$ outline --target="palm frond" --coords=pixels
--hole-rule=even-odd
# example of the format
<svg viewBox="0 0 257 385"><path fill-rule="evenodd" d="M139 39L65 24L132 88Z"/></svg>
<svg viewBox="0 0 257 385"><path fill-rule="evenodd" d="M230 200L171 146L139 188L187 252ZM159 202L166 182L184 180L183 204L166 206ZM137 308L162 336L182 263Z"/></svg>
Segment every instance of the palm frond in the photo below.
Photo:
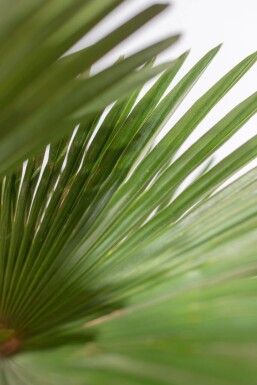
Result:
<svg viewBox="0 0 257 385"><path fill-rule="evenodd" d="M80 75L89 71L91 66L129 36L165 9L166 5L161 4L153 5L139 13L92 45L78 52L64 56L69 49L123 2L125 0L92 0L84 1L78 0L58 1L26 0L22 6L18 5L9 10L9 1L1 2L1 13L9 15L1 25L0 35L1 53L0 76L1 85L0 96L0 150L1 176L35 151L47 144L49 140L54 141L71 132L82 119L90 120L89 116L132 90L164 69L165 65L153 69L147 68L141 71L136 71L140 66L175 42L179 36L172 36L137 53L90 77Z"/></svg>
<svg viewBox="0 0 257 385"><path fill-rule="evenodd" d="M1 295L0 307L1 321L5 328L4 341L19 341L20 356L12 371L4 360L2 371L6 383L22 384L22 371L18 366L31 361L31 370L37 368L37 356L41 363L55 372L55 365L63 375L69 367L74 382L113 383L193 384L206 382L216 384L243 383L243 377L228 369L241 355L235 357L230 355L231 344L240 344L245 321L249 330L255 330L255 318L246 312L235 327L230 326L242 306L246 306L255 287L253 279L256 265L254 254L256 170L252 171L219 193L214 193L227 179L256 156L256 137L252 138L216 165L206 170L178 195L174 194L186 177L201 165L245 123L257 110L257 97L255 93L238 105L179 157L174 157L184 142L215 104L219 101L256 61L256 54L251 55L236 66L195 103L155 146L155 137L218 51L218 47L208 53L162 98L186 58L187 53L176 59L137 103L140 88L125 99L118 100L108 112L99 112L89 121L81 123L70 136L50 145L38 156L31 158L16 171L3 177L1 184ZM27 384L31 375L34 383L46 383L47 377L36 377L28 370ZM63 346L87 343L80 353ZM241 289L240 306L233 306L235 296ZM224 302L231 307L231 315L223 314ZM212 322L220 317L220 329ZM249 371L249 363L240 369ZM70 350L69 364L66 356ZM208 302L211 296L215 304ZM53 352L41 353L54 348ZM244 343L248 343L247 333ZM205 364L199 367L203 359Z"/></svg>
<svg viewBox="0 0 257 385"><path fill-rule="evenodd" d="M0 66L0 77L3 82L0 98L3 103L0 113L1 141L0 224L0 378L3 385L107 384L188 385L254 385L256 381L257 328L256 285L256 207L257 168L253 169L224 188L224 183L257 156L257 136L252 138L214 165L212 161L216 153L257 111L257 93L253 94L239 104L182 153L181 148L202 120L256 62L257 54L252 54L237 65L196 101L188 111L157 141L158 135L221 48L215 47L196 63L180 81L176 82L176 76L186 60L188 51L169 63L155 67L153 57L178 39L169 38L125 59L121 58L111 67L91 77L83 72L121 41L164 8L158 5L149 8L94 45L74 54L62 57L72 45L122 2L120 1L27 1L10 11L10 19L0 25L0 41L3 48L3 60ZM146 93L143 87L144 81L159 74ZM198 174L182 189L185 180L198 169ZM11 33L9 43L5 39ZM14 71L19 60L21 65Z"/></svg>

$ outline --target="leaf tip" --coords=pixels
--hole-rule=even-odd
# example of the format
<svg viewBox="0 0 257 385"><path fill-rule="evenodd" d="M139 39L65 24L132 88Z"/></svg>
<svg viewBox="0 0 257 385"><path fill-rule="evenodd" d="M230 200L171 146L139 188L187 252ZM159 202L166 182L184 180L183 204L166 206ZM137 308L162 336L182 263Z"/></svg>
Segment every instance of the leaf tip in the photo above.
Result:
<svg viewBox="0 0 257 385"><path fill-rule="evenodd" d="M185 60L189 55L191 51L191 49L186 50L182 55L181 53L180 58Z"/></svg>
<svg viewBox="0 0 257 385"><path fill-rule="evenodd" d="M221 43L219 44L213 48L213 51L217 52L222 48L223 44L224 43Z"/></svg>
<svg viewBox="0 0 257 385"><path fill-rule="evenodd" d="M160 11L161 12L165 10L171 6L171 4L167 2L165 3L156 3L152 5L152 8L156 8L155 9Z"/></svg>

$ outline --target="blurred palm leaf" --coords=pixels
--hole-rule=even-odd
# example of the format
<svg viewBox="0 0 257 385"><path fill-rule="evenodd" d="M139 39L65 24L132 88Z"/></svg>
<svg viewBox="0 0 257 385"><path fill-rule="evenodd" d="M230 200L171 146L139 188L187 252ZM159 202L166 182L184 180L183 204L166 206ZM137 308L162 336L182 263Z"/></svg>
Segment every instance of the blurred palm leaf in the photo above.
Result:
<svg viewBox="0 0 257 385"><path fill-rule="evenodd" d="M201 121L257 60L257 54L250 55L227 74L200 98L157 143L157 135L215 56L220 47L212 49L178 82L169 87L187 57L187 52L167 65L153 68L151 58L177 38L172 38L133 57L118 62L104 73L88 78L76 78L86 68L82 60L91 60L90 65L111 48L107 39L97 45L63 59L59 58L69 47L65 44L62 52L52 51L41 42L32 59L26 55L18 72L11 77L3 76L6 82L1 99L5 105L0 115L1 123L9 122L0 142L4 150L1 184L0 239L0 376L2 385L81 384L219 385L244 384L254 385L256 380L257 331L256 282L256 203L257 172L255 168L224 189L223 183L257 156L257 137L252 138L215 165L211 162L216 150L229 140L257 111L257 93L253 94L237 106L180 155L179 150ZM8 22L2 24L0 32L4 38L13 25L31 28L27 22L35 23L35 37L55 39L51 29L59 21L63 29L57 36L67 37L71 46L81 35L74 34L74 25L69 18L70 29L62 23L73 8L79 19L91 15L76 6L91 7L93 2L26 2L21 9L17 8ZM28 40L21 35L21 44L6 46L6 72L15 55L23 54ZM95 2L92 10L101 12L93 24L120 2L112 2ZM160 76L142 97L140 83L160 72ZM31 64L33 84L23 77L27 63ZM196 169L199 173L184 189L180 187ZM10 111L17 111L17 118L8 119ZM116 102L105 111L104 106L117 98ZM32 64L38 54L40 58L35 68ZM33 154L23 163L19 162L29 154ZM145 12L155 14L158 7ZM140 70L127 74L147 62ZM21 139L28 145L21 148Z"/></svg>
<svg viewBox="0 0 257 385"><path fill-rule="evenodd" d="M12 7L7 0L1 2L1 15L5 15L5 19L1 22L0 35L1 53L0 76L1 85L0 96L0 153L1 175L34 151L47 143L49 139L54 140L73 130L77 123L89 119L90 115L131 90L162 70L163 67L153 69L149 67L139 72L135 70L145 62L175 42L179 36L172 36L139 52L88 78L80 75L88 72L93 64L146 23L165 9L166 5L159 4L151 6L129 20L92 45L78 52L63 57L71 47L122 3L125 0L68 0L64 1L54 0L27 0L21 3L16 0Z"/></svg>

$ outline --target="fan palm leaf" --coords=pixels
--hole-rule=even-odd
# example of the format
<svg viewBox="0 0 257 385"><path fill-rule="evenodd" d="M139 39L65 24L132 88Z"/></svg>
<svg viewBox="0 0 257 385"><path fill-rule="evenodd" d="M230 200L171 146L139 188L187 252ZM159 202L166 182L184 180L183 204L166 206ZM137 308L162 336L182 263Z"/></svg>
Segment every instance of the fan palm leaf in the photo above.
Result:
<svg viewBox="0 0 257 385"><path fill-rule="evenodd" d="M9 21L1 24L0 37L5 55L0 70L3 86L0 95L3 105L0 115L1 129L0 236L0 378L3 385L77 384L228 385L254 385L256 380L257 331L256 282L256 203L257 169L252 169L224 188L224 183L257 156L257 136L253 137L213 166L212 160L217 150L231 138L257 111L257 93L253 94L239 104L182 153L181 148L202 120L256 62L257 54L252 54L237 65L195 102L192 106L161 138L157 136L221 48L215 47L196 63L180 81L175 78L186 59L188 51L168 64L154 66L153 57L178 38L172 37L126 59L122 58L111 67L96 75L81 74L123 39L161 10L163 6L153 6L86 50L63 57L64 53L83 35L118 5L120 1L95 2L87 1L28 1L11 12ZM159 74L147 92L142 88L145 81ZM13 73L14 60L21 60L21 66ZM183 187L189 176L198 170L198 174ZM13 30L9 45L4 39ZM32 24L35 34L30 39Z"/></svg>

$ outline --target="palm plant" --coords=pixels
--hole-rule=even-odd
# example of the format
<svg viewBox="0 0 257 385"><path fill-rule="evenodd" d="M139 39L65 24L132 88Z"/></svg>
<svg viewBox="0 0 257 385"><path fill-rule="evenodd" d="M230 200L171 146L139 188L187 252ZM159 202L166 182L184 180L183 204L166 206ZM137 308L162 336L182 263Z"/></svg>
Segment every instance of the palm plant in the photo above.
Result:
<svg viewBox="0 0 257 385"><path fill-rule="evenodd" d="M1 3L0 39L2 51L0 67L1 192L0 231L0 385L96 384L205 385L255 384L257 347L256 255L257 195L257 169L251 170L226 187L223 183L257 156L257 137L252 138L215 165L210 161L218 148L228 141L257 110L257 92L244 100L181 154L180 149L201 121L257 60L256 53L243 60L203 95L161 139L156 141L158 134L217 53L220 47L211 50L178 82L173 82L188 53L170 62L154 66L154 56L178 40L178 36L172 36L127 58L121 58L112 66L95 75L88 74L90 67L120 42L165 8L162 4L150 7L93 45L73 54L63 56L74 44L123 1L119 0L66 0L25 0L11 9L6 0ZM141 91L146 81L159 73L159 77L142 97ZM193 176L183 189L184 183L193 172Z"/></svg>

